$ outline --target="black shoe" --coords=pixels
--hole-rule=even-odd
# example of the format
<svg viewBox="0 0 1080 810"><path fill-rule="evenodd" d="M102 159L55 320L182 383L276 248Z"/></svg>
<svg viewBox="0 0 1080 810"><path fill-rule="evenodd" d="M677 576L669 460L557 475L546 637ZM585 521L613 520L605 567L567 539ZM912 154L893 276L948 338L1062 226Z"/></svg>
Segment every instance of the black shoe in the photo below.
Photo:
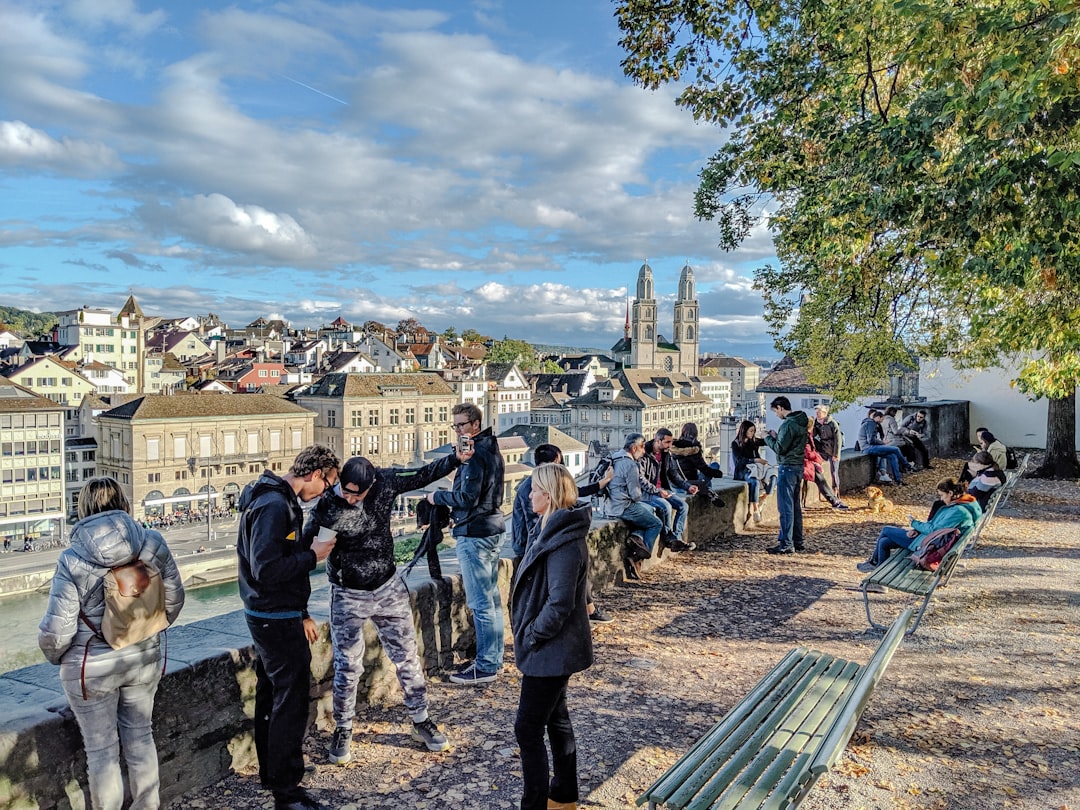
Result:
<svg viewBox="0 0 1080 810"><path fill-rule="evenodd" d="M796 553L803 553L807 552L805 545L795 545L794 549Z"/></svg>
<svg viewBox="0 0 1080 810"><path fill-rule="evenodd" d="M681 552L690 551L696 549L696 543L688 543L681 540L672 540L666 545L674 552Z"/></svg>
<svg viewBox="0 0 1080 810"><path fill-rule="evenodd" d="M301 789L297 789L284 796L274 796L274 810L326 810L325 806L318 802L309 794Z"/></svg>
<svg viewBox="0 0 1080 810"><path fill-rule="evenodd" d="M624 559L624 571L625 575L628 580L638 581L642 580L632 559L628 557Z"/></svg>
<svg viewBox="0 0 1080 810"><path fill-rule="evenodd" d="M627 556L634 560L640 561L651 557L651 552L645 544L643 537L638 534L632 534L629 538L626 549Z"/></svg>
<svg viewBox="0 0 1080 810"><path fill-rule="evenodd" d="M597 624L606 624L611 623L615 620L610 615L605 613L599 606L595 606L593 613L589 614L590 623Z"/></svg>
<svg viewBox="0 0 1080 810"><path fill-rule="evenodd" d="M710 498L712 505L717 508L722 508L725 506L725 502L721 495L717 493L713 493Z"/></svg>
<svg viewBox="0 0 1080 810"><path fill-rule="evenodd" d="M792 554L794 553L794 549L790 547L784 548L786 547L777 546L766 548L766 553L774 555L781 555Z"/></svg>

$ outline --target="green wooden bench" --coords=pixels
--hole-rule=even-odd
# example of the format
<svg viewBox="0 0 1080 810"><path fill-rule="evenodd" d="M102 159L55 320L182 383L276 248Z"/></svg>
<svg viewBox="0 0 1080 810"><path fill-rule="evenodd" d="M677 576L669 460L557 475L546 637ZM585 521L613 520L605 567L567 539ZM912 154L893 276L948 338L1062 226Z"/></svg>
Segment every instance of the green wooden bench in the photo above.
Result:
<svg viewBox="0 0 1080 810"><path fill-rule="evenodd" d="M801 646L791 651L726 716L693 745L691 749L636 800L638 805L681 810L703 810L707 808L775 808L796 807L820 776L838 761L875 687L901 641L913 611L909 608L898 617L865 666Z"/></svg>

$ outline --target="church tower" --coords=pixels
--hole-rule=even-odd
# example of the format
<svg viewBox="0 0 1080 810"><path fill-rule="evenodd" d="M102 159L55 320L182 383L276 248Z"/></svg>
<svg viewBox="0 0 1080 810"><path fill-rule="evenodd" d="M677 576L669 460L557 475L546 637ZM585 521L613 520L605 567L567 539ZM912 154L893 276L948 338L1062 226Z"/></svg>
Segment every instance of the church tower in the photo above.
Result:
<svg viewBox="0 0 1080 810"><path fill-rule="evenodd" d="M647 262L640 267L637 282L636 297L633 304L632 315L632 342L630 367L651 369L655 361L657 334L657 312L652 271Z"/></svg>
<svg viewBox="0 0 1080 810"><path fill-rule="evenodd" d="M680 275L677 299L674 306L674 344L679 347L679 371L688 375L698 375L698 353L699 341L698 304L696 297L693 271L687 261Z"/></svg>

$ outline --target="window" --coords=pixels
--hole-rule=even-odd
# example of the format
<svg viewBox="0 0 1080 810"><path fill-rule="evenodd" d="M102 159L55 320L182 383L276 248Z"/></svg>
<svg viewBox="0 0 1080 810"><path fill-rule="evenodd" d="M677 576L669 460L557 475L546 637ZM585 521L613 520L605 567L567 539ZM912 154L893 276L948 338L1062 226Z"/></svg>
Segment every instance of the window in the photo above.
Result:
<svg viewBox="0 0 1080 810"><path fill-rule="evenodd" d="M186 436L173 436L173 459L187 459L186 440Z"/></svg>
<svg viewBox="0 0 1080 810"><path fill-rule="evenodd" d="M227 433L223 435L223 455L228 456L236 455L237 449L236 434L232 433Z"/></svg>
<svg viewBox="0 0 1080 810"><path fill-rule="evenodd" d="M438 421L443 422L448 421L449 417L449 408L446 406L440 406L439 409Z"/></svg>
<svg viewBox="0 0 1080 810"><path fill-rule="evenodd" d="M175 480L179 481L186 479L187 475L186 471L179 470L175 472Z"/></svg>
<svg viewBox="0 0 1080 810"><path fill-rule="evenodd" d="M259 448L258 433L247 433L247 454L258 454Z"/></svg>
<svg viewBox="0 0 1080 810"><path fill-rule="evenodd" d="M337 414L335 409L328 409L326 413L327 423L327 427L337 427Z"/></svg>
<svg viewBox="0 0 1080 810"><path fill-rule="evenodd" d="M160 458L160 438L146 438L146 457L147 461L158 461Z"/></svg>
<svg viewBox="0 0 1080 810"><path fill-rule="evenodd" d="M423 421L426 423L432 423L434 420L434 408L431 406L424 406L424 417Z"/></svg>
<svg viewBox="0 0 1080 810"><path fill-rule="evenodd" d="M405 412L405 424L415 424L416 420L416 411L415 407L406 407Z"/></svg>
<svg viewBox="0 0 1080 810"><path fill-rule="evenodd" d="M368 426L375 427L379 425L379 411L376 409L368 409Z"/></svg>
<svg viewBox="0 0 1080 810"><path fill-rule="evenodd" d="M97 451L91 450L87 451L82 451L82 462L95 462L96 452Z"/></svg>
<svg viewBox="0 0 1080 810"><path fill-rule="evenodd" d="M147 477L147 483L156 483L161 481L161 473L149 473Z"/></svg>
<svg viewBox="0 0 1080 810"><path fill-rule="evenodd" d="M379 452L379 436L376 434L369 434L367 438L367 452L371 455L377 455Z"/></svg>
<svg viewBox="0 0 1080 810"><path fill-rule="evenodd" d="M387 449L389 454L395 454L399 452L399 435L395 433L389 435L387 438Z"/></svg>
<svg viewBox="0 0 1080 810"><path fill-rule="evenodd" d="M258 377L262 378L266 378L268 377L268 373L266 369L260 369L258 372Z"/></svg>
<svg viewBox="0 0 1080 810"><path fill-rule="evenodd" d="M293 428L291 432L292 438L292 449L297 450L301 449L303 445L303 429Z"/></svg>
<svg viewBox="0 0 1080 810"><path fill-rule="evenodd" d="M199 437L199 456L202 458L210 458L212 455L212 437L208 435L203 435Z"/></svg>
<svg viewBox="0 0 1080 810"><path fill-rule="evenodd" d="M362 417L362 413L359 409L354 409L351 412L350 420L351 418L351 426L355 428L363 426Z"/></svg>
<svg viewBox="0 0 1080 810"><path fill-rule="evenodd" d="M400 424L400 408L389 408L389 424L394 425Z"/></svg>
<svg viewBox="0 0 1080 810"><path fill-rule="evenodd" d="M282 438L280 430L270 430L270 452L280 452L282 449Z"/></svg>
<svg viewBox="0 0 1080 810"><path fill-rule="evenodd" d="M609 411L604 411L601 415L601 420L606 423L611 421L611 415Z"/></svg>

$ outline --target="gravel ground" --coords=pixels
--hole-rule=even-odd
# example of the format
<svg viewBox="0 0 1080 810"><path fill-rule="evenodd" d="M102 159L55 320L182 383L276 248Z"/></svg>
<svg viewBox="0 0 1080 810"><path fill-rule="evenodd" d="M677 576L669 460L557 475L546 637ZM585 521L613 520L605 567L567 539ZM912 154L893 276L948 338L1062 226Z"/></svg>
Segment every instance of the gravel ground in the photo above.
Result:
<svg viewBox="0 0 1080 810"><path fill-rule="evenodd" d="M1080 561L1080 489L1075 483L1023 480L928 612L918 633L899 648L838 766L820 780L801 806L810 810L857 808L1011 808L1059 810L1080 806L1080 673L1077 669ZM617 622L595 628L596 665L571 679L569 703L578 739L582 808L625 808L793 646L804 644L862 662L869 658L880 637L867 631L855 564L867 558L879 525L904 523L907 512L924 513L942 470L954 470L960 462L945 460L886 493L897 503L890 512L807 510L808 554L777 558L762 553L775 539L775 526L684 555L645 575L643 583L615 588L600 600ZM515 808L520 795L520 770L512 729L520 678L509 660L499 681L487 688L458 687L433 677L430 686L431 710L454 744L446 754L428 754L411 742L401 704L366 708L355 725L353 762L343 767L327 764L328 729L312 730L306 747L313 769L304 783L331 808ZM171 806L184 809L273 807L253 774L236 774ZM911 600L901 594L880 597L886 621Z"/></svg>

